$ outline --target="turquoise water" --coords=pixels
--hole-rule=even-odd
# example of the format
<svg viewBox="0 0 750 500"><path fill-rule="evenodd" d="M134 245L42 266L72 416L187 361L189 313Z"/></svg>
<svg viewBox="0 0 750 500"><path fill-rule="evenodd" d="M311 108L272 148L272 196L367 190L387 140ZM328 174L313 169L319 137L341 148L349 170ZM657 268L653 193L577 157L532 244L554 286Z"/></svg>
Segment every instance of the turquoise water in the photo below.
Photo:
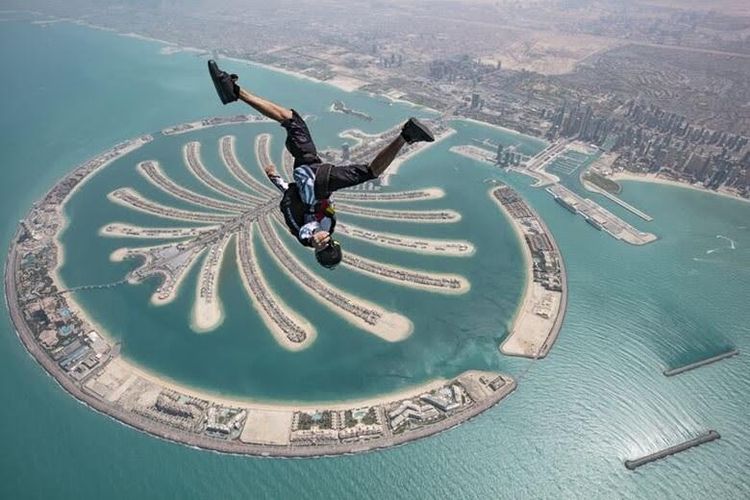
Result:
<svg viewBox="0 0 750 500"><path fill-rule="evenodd" d="M515 308L523 284L518 246L508 225L486 198L485 178L500 178L516 186L543 216L559 242L569 270L570 302L565 325L548 358L533 364L513 396L471 422L447 433L384 452L317 460L277 460L222 456L156 440L89 411L60 390L25 352L5 318L0 339L0 395L3 401L0 463L1 498L247 498L416 497L659 498L746 497L750 443L744 417L750 394L748 377L750 254L750 205L684 189L626 182L622 197L655 217L653 223L633 222L661 237L656 243L638 249L618 242L558 207L547 193L528 188L528 178L503 173L447 152L448 147L477 138L508 139L493 129L457 122L458 134L402 168L396 187L444 186L447 196L428 205L458 209L465 217L461 223L444 227L386 226L391 230L473 240L478 250L472 259L429 259L349 243L355 252L431 270L447 266L472 280L472 292L455 300L396 288L338 272L335 283L411 316L418 328L407 342L384 345L334 319L309 350L294 355L283 352L249 317L230 313L248 303L235 276L225 271L221 294L229 314L222 328L203 337L188 331L186 314L191 292L165 308L148 307L149 285L78 296L109 325L119 325L127 355L180 380L245 395L306 399L378 392L471 367L501 369L520 376L532 362L498 356L496 349ZM18 68L2 77L0 126L4 179L1 190L3 248L7 247L17 220L61 176L82 161L122 139L235 108L219 109L204 76L204 61L189 54L160 55L158 45L70 25L40 26L5 22L0 27L0 56L4 66ZM117 241L92 236L102 221L139 219L105 201L106 183L135 185L132 166L144 149L91 183L69 207L74 222L64 237L76 245L63 272L69 284L120 277L128 267L103 262ZM338 146L335 130L366 123L324 113L324 108L341 93L332 88L236 65L259 91L320 117L311 123L320 142ZM722 440L630 473L621 463L709 428L720 431ZM375 115L370 131L396 123L412 111L361 95L343 95L348 105ZM728 348L737 347L743 355L667 380L662 369ZM175 158L168 172L180 172L178 148L184 138L154 143L153 155ZM214 140L231 129L223 128L201 135L206 162L216 162ZM312 304L275 272L274 285L290 293L290 304L303 308ZM214 361L206 367L194 366L194 353L203 349ZM259 124L258 131L273 131L277 159L281 142L278 128ZM89 257L91 266L77 274L74 260ZM292 371L286 379L269 377L280 372L279 364ZM438 318L426 318L427 310L442 310ZM359 225L377 227L373 222L351 218ZM274 269L269 257L261 254L266 269ZM736 241L735 250L717 234ZM239 147L249 156L249 141Z"/></svg>

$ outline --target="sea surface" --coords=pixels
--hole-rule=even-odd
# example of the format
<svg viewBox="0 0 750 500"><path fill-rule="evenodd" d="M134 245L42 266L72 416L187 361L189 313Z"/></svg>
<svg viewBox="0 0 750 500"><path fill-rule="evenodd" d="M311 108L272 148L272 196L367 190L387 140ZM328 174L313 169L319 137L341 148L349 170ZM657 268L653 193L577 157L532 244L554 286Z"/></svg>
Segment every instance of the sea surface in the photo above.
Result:
<svg viewBox="0 0 750 500"><path fill-rule="evenodd" d="M546 192L529 187L529 178L500 171L448 152L450 146L486 139L515 145L530 154L544 146L539 141L471 123L454 122L457 134L403 165L391 188L443 187L444 199L398 206L410 208L451 208L463 214L460 224L427 226L377 222L346 216L353 224L407 234L468 239L478 248L473 258L425 257L346 241L347 247L362 255L412 267L463 274L473 286L467 295L450 297L401 288L351 273L325 274L338 286L408 316L416 325L412 337L390 345L316 310L315 303L285 277L258 244L259 257L266 275L288 303L313 315L319 338L309 349L297 354L280 349L253 314L229 253L220 279L226 321L217 330L200 336L188 328L195 281L189 279L174 304L157 308L148 303L155 282L75 296L123 345L124 354L142 366L186 384L240 397L302 401L345 399L391 391L472 368L498 370L519 377L519 389L500 404L459 428L397 448L363 455L301 460L264 459L221 455L157 440L89 410L62 391L25 352L4 309L0 335L0 498L620 498L738 498L750 495L750 438L745 410L750 406L750 306L750 204L675 187L626 182L621 197L655 217L648 224L604 200L603 204L640 228L658 234L659 241L641 248L618 242L558 206ZM43 26L13 20L0 22L0 110L2 248L7 248L18 221L54 182L77 165L122 140L201 117L245 112L240 105L220 107L205 73L205 59L189 52L166 55L159 44L65 23ZM67 254L62 277L69 286L120 279L133 264L108 262L111 250L140 241L100 238L95 232L106 222L125 221L147 225L181 225L139 215L109 203L105 194L115 187L131 186L157 200L170 201L137 176L133 166L142 159L157 158L168 173L188 184L179 149L188 140L201 140L205 162L220 175L216 140L226 133L237 135L239 156L252 171L252 137L261 132L273 133L273 157L279 162L283 137L277 125L260 124L227 127L159 140L107 168L76 195L68 207L71 224L63 236ZM501 356L497 349L512 320L524 286L521 252L510 226L487 196L488 179L503 180L519 190L543 217L559 243L568 268L570 298L565 324L548 358L537 362ZM373 133L428 111L234 62L228 64L252 89L306 113L319 147L341 147L337 132L353 126ZM722 439L630 473L622 462L676 443L709 429L718 430ZM740 356L672 378L663 377L662 370L730 349L740 349ZM375 117L371 123L326 111L334 98Z"/></svg>

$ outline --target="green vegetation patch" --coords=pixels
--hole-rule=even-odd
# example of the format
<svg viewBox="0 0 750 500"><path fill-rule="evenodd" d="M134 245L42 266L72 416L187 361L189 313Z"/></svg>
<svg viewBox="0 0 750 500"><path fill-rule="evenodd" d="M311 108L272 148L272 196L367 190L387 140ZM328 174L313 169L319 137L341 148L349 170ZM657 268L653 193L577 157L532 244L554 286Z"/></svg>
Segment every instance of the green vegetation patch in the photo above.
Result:
<svg viewBox="0 0 750 500"><path fill-rule="evenodd" d="M612 194L619 194L622 188L621 185L614 181L603 176L596 172L590 171L584 174L584 180L590 182L600 188Z"/></svg>

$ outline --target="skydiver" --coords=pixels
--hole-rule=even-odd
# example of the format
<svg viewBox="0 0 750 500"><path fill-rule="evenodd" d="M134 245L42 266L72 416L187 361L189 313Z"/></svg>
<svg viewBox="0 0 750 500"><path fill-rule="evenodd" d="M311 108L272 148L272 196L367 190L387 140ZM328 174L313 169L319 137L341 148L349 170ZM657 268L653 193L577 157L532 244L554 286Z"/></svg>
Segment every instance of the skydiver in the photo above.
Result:
<svg viewBox="0 0 750 500"><path fill-rule="evenodd" d="M284 193L279 207L290 231L302 245L314 248L317 262L328 269L334 269L342 259L341 244L332 237L336 223L336 215L330 196L335 191L360 184L378 177L385 171L405 145L420 142L433 142L434 138L429 129L416 118L410 118L403 126L400 134L389 144L381 150L369 164L335 165L323 162L319 156L305 121L295 110L285 108L253 94L238 85L238 76L220 70L215 60L208 60L209 72L222 103L226 104L240 100L246 103L263 115L280 123L287 132L285 146L294 159L294 183L289 184L280 177L272 165L266 167L266 173L273 184Z"/></svg>

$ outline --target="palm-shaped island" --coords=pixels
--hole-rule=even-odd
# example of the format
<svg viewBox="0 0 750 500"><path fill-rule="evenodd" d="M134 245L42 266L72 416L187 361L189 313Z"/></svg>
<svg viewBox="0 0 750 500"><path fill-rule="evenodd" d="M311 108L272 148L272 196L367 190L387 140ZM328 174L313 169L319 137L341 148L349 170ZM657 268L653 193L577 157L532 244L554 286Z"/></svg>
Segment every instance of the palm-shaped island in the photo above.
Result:
<svg viewBox="0 0 750 500"><path fill-rule="evenodd" d="M288 349L295 350L306 348L316 337L316 327L291 308L269 286L254 254L254 242L259 240L291 279L326 307L366 332L392 342L405 339L412 332L412 323L407 317L356 296L321 279L285 247L293 239L279 236L286 231L278 206L282 195L266 180L265 171L273 167L270 154L271 136L265 133L255 137L256 167L253 171L240 161L235 150L236 136L227 135L220 138L218 146L223 165L242 188L235 187L223 181L207 168L201 158L201 143L194 140L183 145L184 165L214 196L206 196L187 188L174 181L157 160L137 163L137 171L157 188L175 198L196 206L196 210L185 210L150 200L127 186L109 193L110 201L157 217L199 224L183 227L141 227L123 223L111 223L102 228L101 235L145 239L175 240L167 244L119 249L112 254L113 261L139 257L142 263L127 275L128 282L137 283L156 275L163 279L152 297L152 303L159 305L172 301L192 267L201 260L191 325L195 331L210 331L219 326L223 317L219 293L219 273L227 247L234 240L237 267L251 302L279 344ZM411 202L441 198L444 193L437 187L417 190L391 192L347 191L336 194L337 212L372 219L397 220L429 224L458 222L461 215L453 210L411 210L369 207L359 203ZM465 293L469 288L469 281L459 275L399 267L347 252L343 261L344 271L361 273L369 278L438 293ZM426 238L374 231L345 222L338 225L338 235L397 250L458 257L471 255L475 248L468 241ZM399 131L397 127L378 136L369 136L353 130L342 134L360 141L351 151L352 158L369 154L374 142L384 141ZM292 157L284 150L282 169L289 180L292 176Z"/></svg>

